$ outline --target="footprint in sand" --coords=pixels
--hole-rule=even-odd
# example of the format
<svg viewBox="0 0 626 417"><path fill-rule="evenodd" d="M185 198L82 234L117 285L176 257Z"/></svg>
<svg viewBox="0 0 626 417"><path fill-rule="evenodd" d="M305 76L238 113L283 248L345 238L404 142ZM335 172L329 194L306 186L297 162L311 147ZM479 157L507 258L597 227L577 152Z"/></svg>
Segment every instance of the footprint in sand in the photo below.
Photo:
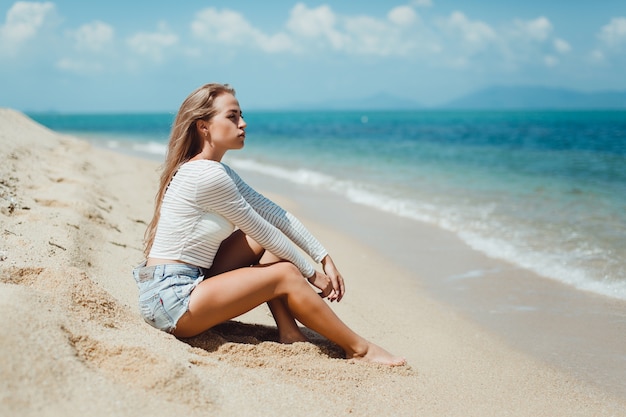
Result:
<svg viewBox="0 0 626 417"><path fill-rule="evenodd" d="M195 407L206 407L215 402L210 393L211 389L196 376L192 368L168 358L157 356L147 349L135 346L114 345L99 341L87 335L76 335L64 328L68 336L68 341L80 359L87 365L96 369L115 381L126 384L134 388L140 388L149 392L158 392L161 397L169 401L178 403L183 402Z"/></svg>

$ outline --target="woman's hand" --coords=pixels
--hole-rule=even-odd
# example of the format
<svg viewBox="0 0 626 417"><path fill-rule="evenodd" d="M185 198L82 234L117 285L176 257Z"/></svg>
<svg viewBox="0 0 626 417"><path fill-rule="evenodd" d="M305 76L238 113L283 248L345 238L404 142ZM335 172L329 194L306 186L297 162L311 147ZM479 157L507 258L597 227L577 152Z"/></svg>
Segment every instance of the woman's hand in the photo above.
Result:
<svg viewBox="0 0 626 417"><path fill-rule="evenodd" d="M333 287L331 279L326 275L316 270L314 275L308 278L309 283L321 290L320 297L327 298L331 301L337 298L337 295Z"/></svg>
<svg viewBox="0 0 626 417"><path fill-rule="evenodd" d="M335 301L339 302L343 297L345 293L345 286L343 278L336 267L330 255L326 255L322 260L322 265L325 273L332 283L332 287L334 291L334 294L332 294L328 297L330 301Z"/></svg>

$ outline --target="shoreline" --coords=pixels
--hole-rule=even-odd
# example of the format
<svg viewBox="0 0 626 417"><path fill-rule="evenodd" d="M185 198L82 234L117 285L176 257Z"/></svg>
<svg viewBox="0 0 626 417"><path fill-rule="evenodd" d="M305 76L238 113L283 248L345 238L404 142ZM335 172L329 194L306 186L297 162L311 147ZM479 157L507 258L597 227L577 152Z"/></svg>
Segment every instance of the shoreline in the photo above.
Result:
<svg viewBox="0 0 626 417"><path fill-rule="evenodd" d="M3 196L1 217L5 237L0 264L0 306L9 325L1 337L3 354L0 410L27 415L120 415L185 413L191 415L331 415L489 415L612 416L626 415L626 398L544 362L516 348L433 296L426 282L414 278L428 278L428 266L414 271L364 238L393 241L395 235L387 219L371 226L383 232L353 233L349 221L361 221L369 215L363 210L339 213L332 210L332 198L303 189L286 189L283 184L260 186L245 174L244 179L297 215L327 247L347 280L347 297L332 309L357 332L395 353L407 357L411 366L394 369L350 364L334 356L333 346L311 334L313 342L285 346L272 341L274 327L264 305L193 340L178 340L143 323L136 310L136 289L129 270L141 260L141 240L152 209L158 163L95 148L82 141L49 131L16 112L0 109L0 153L6 162L0 169ZM395 251L399 257L407 252L415 259L426 259L435 251L453 252L457 263L472 255L437 234L417 238L418 250ZM332 395L334 400L319 401Z"/></svg>
<svg viewBox="0 0 626 417"><path fill-rule="evenodd" d="M298 209L309 220L325 224L341 234L355 237L363 244L375 251L387 262L403 269L420 291L474 322L511 346L587 381L592 382L626 399L626 301L581 290L552 279L541 276L503 260L495 259L473 249L452 233L432 225L403 218L381 211L339 199L337 195L317 189L284 183L262 175L246 175L242 172L242 178L260 189L289 195L301 203Z"/></svg>

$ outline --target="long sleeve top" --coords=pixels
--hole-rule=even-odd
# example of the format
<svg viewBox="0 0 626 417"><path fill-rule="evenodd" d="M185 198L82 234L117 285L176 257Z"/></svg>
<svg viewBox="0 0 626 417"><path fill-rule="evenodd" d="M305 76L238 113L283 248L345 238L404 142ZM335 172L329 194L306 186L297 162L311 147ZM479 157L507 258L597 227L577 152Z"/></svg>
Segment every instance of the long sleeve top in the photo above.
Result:
<svg viewBox="0 0 626 417"><path fill-rule="evenodd" d="M177 260L204 268L210 268L221 243L237 228L255 240L264 248L282 259L292 262L306 278L315 274L315 269L301 254L294 245L294 243L306 253L317 263L328 253L318 240L294 216L251 188L228 166L219 162L208 160L199 160L185 163L179 169L171 181L164 196L155 238L149 256L155 258Z"/></svg>

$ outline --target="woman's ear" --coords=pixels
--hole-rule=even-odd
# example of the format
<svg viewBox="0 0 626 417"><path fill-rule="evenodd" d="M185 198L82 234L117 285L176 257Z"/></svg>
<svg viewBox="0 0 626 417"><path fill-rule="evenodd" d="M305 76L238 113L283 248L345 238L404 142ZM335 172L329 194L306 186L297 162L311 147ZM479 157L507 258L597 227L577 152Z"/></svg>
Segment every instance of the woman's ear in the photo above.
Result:
<svg viewBox="0 0 626 417"><path fill-rule="evenodd" d="M201 119L196 121L196 128L197 132L202 138L206 138L208 135L209 129L208 122L204 120Z"/></svg>

